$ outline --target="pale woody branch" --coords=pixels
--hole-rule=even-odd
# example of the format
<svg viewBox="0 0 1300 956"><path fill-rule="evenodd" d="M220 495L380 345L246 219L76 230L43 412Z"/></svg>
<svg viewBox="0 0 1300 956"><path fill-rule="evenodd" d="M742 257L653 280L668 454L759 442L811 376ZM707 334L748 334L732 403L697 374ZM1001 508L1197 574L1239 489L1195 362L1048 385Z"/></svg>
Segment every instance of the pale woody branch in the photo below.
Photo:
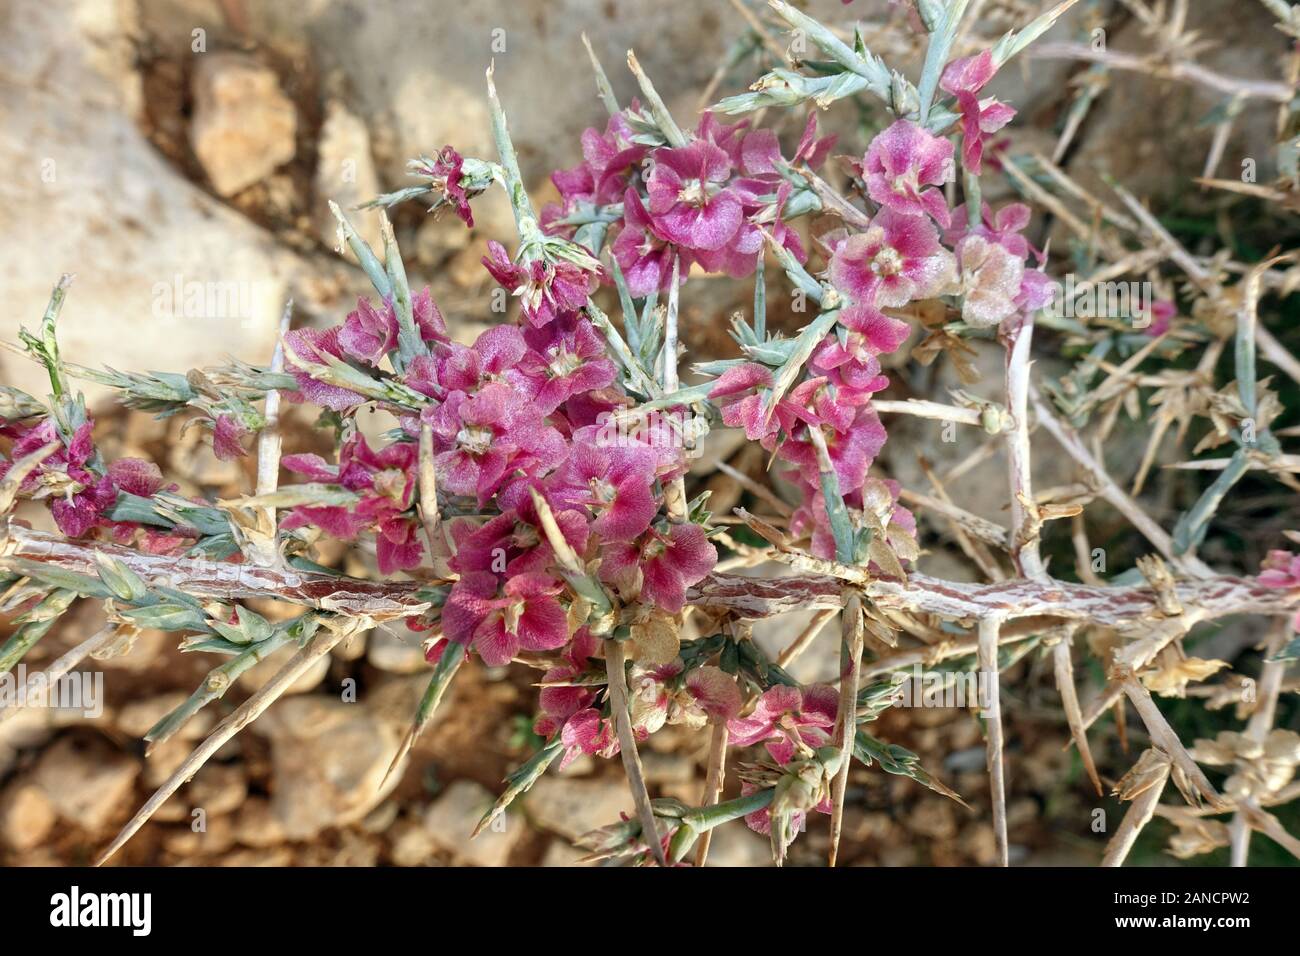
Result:
<svg viewBox="0 0 1300 956"><path fill-rule="evenodd" d="M382 581L147 554L104 543L78 543L11 524L8 538L0 547L0 570L21 572L24 560L97 577L96 552L116 557L147 581L171 587L197 597L233 600L266 597L347 615L366 615L373 618L414 616L429 607L419 592L428 585L415 581ZM1047 579L1041 581L1013 580L984 584L948 581L915 572L905 582L881 577L865 584L864 593L878 608L925 613L949 619L973 621L995 612L1008 619L1040 617L1061 621L1089 621L1107 627L1124 628L1164 620L1157 592L1145 586L1101 587ZM688 604L732 611L744 618L763 618L791 611L836 608L842 605L843 582L827 574L803 573L768 579L715 572L688 592ZM1238 614L1286 615L1300 606L1300 594L1265 586L1250 578L1216 576L1177 582L1174 590L1188 620L1208 620Z"/></svg>

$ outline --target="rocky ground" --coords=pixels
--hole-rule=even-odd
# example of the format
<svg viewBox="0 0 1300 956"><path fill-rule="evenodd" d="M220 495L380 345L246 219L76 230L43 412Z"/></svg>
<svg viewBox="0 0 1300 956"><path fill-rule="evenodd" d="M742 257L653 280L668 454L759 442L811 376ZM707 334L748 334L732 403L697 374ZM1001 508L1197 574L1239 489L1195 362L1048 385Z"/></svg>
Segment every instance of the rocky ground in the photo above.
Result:
<svg viewBox="0 0 1300 956"><path fill-rule="evenodd" d="M37 320L59 272L78 273L61 325L65 355L74 362L128 369L186 369L233 356L264 363L285 298L293 297L299 322L334 322L367 287L358 269L337 255L325 199L347 206L404 183L404 160L452 142L468 156L490 152L481 71L492 56L526 174L544 200L549 170L575 162L581 129L601 120L578 35L588 30L623 99L631 98L621 54L632 44L679 116L687 116L740 25L727 3L506 0L447 5L405 0L379 8L347 0L278 4L241 0L9 0L0 6L0 228L12 241L0 263L5 309L0 339ZM529 754L533 674L468 665L404 771L380 785L427 676L419 646L402 631L375 630L340 648L198 774L125 849L118 862L144 864L309 865L572 864L574 837L630 809L620 766L583 761L541 781L499 830L467 838L507 772ZM196 719L179 738L146 755L139 735L194 688L211 663L178 653L163 633L143 632L134 646L101 661L109 703L100 717L36 708L0 723L0 864L87 863L219 715ZM976 809L968 810L909 781L858 768L851 779L842 860L864 864L967 864L993 861L981 727L973 712L922 708L884 717L879 736L910 747ZM1009 823L1018 860L1090 862L1104 841L1089 828L1092 808L1053 696L1050 669L1031 659L1012 675ZM1211 132L1198 123L1215 101L1131 74L1094 111L1067 166L1086 183L1109 170L1139 193L1172 196L1200 167ZM478 264L484 238L509 234L509 208L494 194L475 204L476 230L407 205L394 218L414 284L429 283L458 338L470 339L489 321L487 277ZM101 413L109 453L153 456L187 493L232 493L248 486L247 467L216 461L194 430ZM1219 46L1204 61L1240 75L1277 76L1276 45L1251 40L1270 28L1259 10L1223 3L1197 13ZM1020 110L1024 142L1049 146L1060 123L1071 67L1040 61L998 79ZM707 737L667 727L644 757L654 792L698 802ZM695 356L732 354L721 318L749 296L731 283L697 279L684 307L683 334ZM728 436L715 436L694 477L715 490L715 512L745 500L736 485L710 473L715 456L761 478L766 461ZM905 482L918 475L917 449L942 464L958 455L917 422L894 431L886 464ZM733 825L716 834L713 863L759 865L768 858L764 839ZM1004 522L999 460L971 473L963 505ZM27 661L34 668L95 631L97 610L72 614ZM1271 115L1245 117L1225 163L1269 153ZM2 380L43 395L37 370L7 353L0 358ZM939 395L957 380L946 369L901 381L899 394ZM821 860L827 838L823 824L794 846L793 863ZM833 673L832 641L800 662L801 678ZM290 450L326 451L304 422L290 419ZM936 537L927 560L945 574L970 576ZM270 659L225 698L232 707L277 665ZM230 293L219 304L187 298L192 283ZM759 639L780 647L801 622L787 621ZM841 18L839 0L816 0L812 13ZM977 361L996 374L1001 360L988 354ZM1144 42L1136 25L1117 44ZM361 571L367 556L336 555ZM849 114L833 121L857 137ZM885 4L859 2L866 17ZM356 220L373 237L374 216Z"/></svg>

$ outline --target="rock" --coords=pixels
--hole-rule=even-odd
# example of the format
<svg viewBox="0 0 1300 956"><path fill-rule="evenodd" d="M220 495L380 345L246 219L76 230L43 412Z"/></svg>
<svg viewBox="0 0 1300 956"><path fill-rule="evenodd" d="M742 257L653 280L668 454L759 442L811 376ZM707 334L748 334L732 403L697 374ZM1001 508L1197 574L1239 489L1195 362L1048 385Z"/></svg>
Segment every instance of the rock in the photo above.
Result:
<svg viewBox="0 0 1300 956"><path fill-rule="evenodd" d="M234 819L234 837L240 843L248 847L259 848L273 847L284 842L286 838L285 829L271 808L270 802L264 798L256 797L245 800Z"/></svg>
<svg viewBox="0 0 1300 956"><path fill-rule="evenodd" d="M209 817L219 816L232 813L242 805L248 795L248 784L243 768L238 765L210 763L205 765L188 785L187 793L192 806L205 810Z"/></svg>
<svg viewBox="0 0 1300 956"><path fill-rule="evenodd" d="M696 777L696 766L694 760L685 753L663 753L647 750L641 754L645 779L648 783L659 784L685 784L693 782Z"/></svg>
<svg viewBox="0 0 1300 956"><path fill-rule="evenodd" d="M362 819L359 826L362 831L369 834L380 835L388 831L400 813L401 809L399 803L395 800L390 800L381 803Z"/></svg>
<svg viewBox="0 0 1300 956"><path fill-rule="evenodd" d="M438 847L452 854L457 860L479 866L498 867L506 865L511 851L526 831L525 822L508 813L498 818L494 825L485 829L478 837L471 839L470 835L483 815L494 803L495 796L480 785L471 781L459 780L450 785L430 808L425 818L425 828Z"/></svg>
<svg viewBox="0 0 1300 956"><path fill-rule="evenodd" d="M714 828L706 867L755 867L772 866L770 840L751 830L740 820Z"/></svg>
<svg viewBox="0 0 1300 956"><path fill-rule="evenodd" d="M190 144L218 195L229 197L260 180L294 156L297 119L293 104L281 91L277 74L251 57L237 53L207 53L198 57L192 85L194 108L190 129Z"/></svg>
<svg viewBox="0 0 1300 956"><path fill-rule="evenodd" d="M426 866L437 848L434 838L422 823L407 819L397 822L389 832L390 846L389 856L394 865L405 867Z"/></svg>
<svg viewBox="0 0 1300 956"><path fill-rule="evenodd" d="M188 802L178 793L169 798L154 813L152 819L167 823L177 823L191 820L191 808Z"/></svg>
<svg viewBox="0 0 1300 956"><path fill-rule="evenodd" d="M163 845L166 850L179 856L187 857L220 853L229 849L234 844L234 829L229 817L214 817L210 815L203 819L203 829L195 830L194 826L197 820L189 825L168 830L163 839Z"/></svg>
<svg viewBox="0 0 1300 956"><path fill-rule="evenodd" d="M297 852L295 865L302 867L367 868L377 866L381 847L378 841L364 838L350 830L343 830L338 835L339 844L337 847L322 843L312 843L300 847Z"/></svg>
<svg viewBox="0 0 1300 956"><path fill-rule="evenodd" d="M417 637L413 634L409 642L383 628L377 628L370 635L368 643L367 659L371 665L381 670L391 673L406 675L429 671L430 668Z"/></svg>
<svg viewBox="0 0 1300 956"><path fill-rule="evenodd" d="M152 747L145 759L143 782L147 787L156 788L161 785L182 765L193 749L193 744L178 737L172 737Z"/></svg>
<svg viewBox="0 0 1300 956"><path fill-rule="evenodd" d="M586 855L586 851L573 846L564 840L556 839L551 842L546 851L541 862L542 867L571 867L580 865L579 861Z"/></svg>
<svg viewBox="0 0 1300 956"><path fill-rule="evenodd" d="M327 247L338 246L336 220L329 210L328 201L334 201L345 211L363 238L375 249L381 248L380 215L374 210L351 212L358 204L373 199L382 191L373 160L369 130L364 121L352 113L340 101L332 100L327 103L318 143L317 167L314 181L317 231L318 236Z"/></svg>
<svg viewBox="0 0 1300 956"><path fill-rule="evenodd" d="M331 652L332 656L336 659L347 662L359 660L366 655L368 643L369 631L363 631L344 638Z"/></svg>
<svg viewBox="0 0 1300 956"><path fill-rule="evenodd" d="M45 709L22 708L0 723L0 777L6 775L16 762L19 751L43 745L52 735L50 713Z"/></svg>
<svg viewBox="0 0 1300 956"><path fill-rule="evenodd" d="M182 690L131 702L122 707L117 717L116 724L119 730L134 738L141 738L160 720L184 702L190 696ZM195 714L174 736L179 739L189 741L197 740L205 736L212 725L214 717L211 709L204 709Z"/></svg>
<svg viewBox="0 0 1300 956"><path fill-rule="evenodd" d="M297 651L295 646L286 646L277 650L242 674L238 679L239 686L250 692L254 692L272 678ZM290 685L284 693L288 695L304 694L315 689L322 682L329 670L330 658L327 654L315 661L306 672Z"/></svg>
<svg viewBox="0 0 1300 956"><path fill-rule="evenodd" d="M277 701L253 727L270 738L272 751L272 808L291 840L308 839L327 827L345 826L361 819L397 785L401 773L386 774L400 740L395 730L369 713L362 705L319 696L302 696Z"/></svg>
<svg viewBox="0 0 1300 956"><path fill-rule="evenodd" d="M133 796L135 781L140 772L140 765L136 760L115 750L99 738L85 737L62 737L44 752L32 772L32 781L42 788L63 820L89 831L101 830L126 810Z"/></svg>
<svg viewBox="0 0 1300 956"><path fill-rule="evenodd" d="M621 813L634 814L635 809L626 783L616 780L566 780L544 777L533 786L524 799L529 814L539 826L573 840L594 829L617 822Z"/></svg>
<svg viewBox="0 0 1300 956"><path fill-rule="evenodd" d="M239 849L227 854L216 861L216 865L228 867L273 867L280 868L292 865L294 856L293 848L288 846L280 846L267 849Z"/></svg>
<svg viewBox="0 0 1300 956"><path fill-rule="evenodd" d="M0 842L17 852L28 851L40 845L49 834L57 819L56 809L41 787L29 782L14 782L0 796Z"/></svg>
<svg viewBox="0 0 1300 956"><path fill-rule="evenodd" d="M140 116L138 4L121 0L12 0L6 4L0 39L0 102L0 164L14 173L0 181L0 202L7 233L25 237L0 264L0 286L6 290L6 316L0 320L0 338L15 340L18 326L38 321L60 272L78 273L59 321L60 349L67 360L128 370L164 369L185 372L227 354L263 365L271 354L285 298L291 294L307 316L320 309L325 279L352 272L336 261L306 260L288 250L269 233L195 185L147 139ZM48 380L38 364L6 356L0 363L0 380L36 395L46 395ZM79 386L92 404L109 394L106 387L87 382ZM104 665L133 667L144 651L143 634L134 653ZM195 19L187 15L184 30L186 56ZM160 644L165 635L153 631L147 638Z"/></svg>

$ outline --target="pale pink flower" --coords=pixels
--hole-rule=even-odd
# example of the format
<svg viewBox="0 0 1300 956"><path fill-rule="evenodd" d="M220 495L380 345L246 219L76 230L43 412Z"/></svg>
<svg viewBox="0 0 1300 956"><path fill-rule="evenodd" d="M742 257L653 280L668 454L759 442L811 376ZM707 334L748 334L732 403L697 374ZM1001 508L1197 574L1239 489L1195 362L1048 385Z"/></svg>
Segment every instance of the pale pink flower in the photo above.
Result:
<svg viewBox="0 0 1300 956"><path fill-rule="evenodd" d="M953 177L953 146L949 141L932 135L913 122L900 119L876 136L870 144L862 163L870 197L887 208L904 214L932 216L941 226L948 227L950 215L942 189L925 187L941 187Z"/></svg>
<svg viewBox="0 0 1300 956"><path fill-rule="evenodd" d="M963 298L962 309L962 320L975 328L989 328L997 325L1018 311L1016 300L1020 294L1025 270L1023 261L1000 244L973 234L960 241L957 248Z"/></svg>
<svg viewBox="0 0 1300 956"><path fill-rule="evenodd" d="M955 268L952 254L940 245L937 229L923 216L907 215L886 207L879 213L865 232L849 236L836 246L830 263L830 276L835 288L856 303L883 308L904 306L914 300L932 298L951 290L955 276Z"/></svg>
<svg viewBox="0 0 1300 956"><path fill-rule="evenodd" d="M727 723L731 746L748 746L766 742L768 751L779 764L785 765L796 755L801 746L816 749L829 743L838 710L838 691L826 685L816 685L803 689L778 684L764 692L752 713L747 717L731 719Z"/></svg>

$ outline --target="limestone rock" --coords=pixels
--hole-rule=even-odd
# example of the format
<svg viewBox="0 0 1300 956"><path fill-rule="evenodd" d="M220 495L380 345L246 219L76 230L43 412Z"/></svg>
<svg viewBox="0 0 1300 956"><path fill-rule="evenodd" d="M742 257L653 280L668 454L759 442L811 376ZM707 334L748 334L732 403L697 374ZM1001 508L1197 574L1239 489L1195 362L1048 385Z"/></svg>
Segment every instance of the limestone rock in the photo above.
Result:
<svg viewBox="0 0 1300 956"><path fill-rule="evenodd" d="M39 846L49 834L57 819L56 809L41 787L29 782L14 782L0 796L0 842L15 851L27 851Z"/></svg>
<svg viewBox="0 0 1300 956"><path fill-rule="evenodd" d="M471 840L470 835L484 813L495 802L495 796L476 782L460 780L452 784L430 808L425 819L425 828L437 845L461 861L480 866L500 867L506 865L511 851L525 833L525 825L518 817L508 814L501 816L492 827L487 828L477 837Z"/></svg>
<svg viewBox="0 0 1300 956"><path fill-rule="evenodd" d="M372 716L362 705L319 696L303 696L280 700L253 727L270 738L272 749L272 808L290 840L308 839L328 827L345 826L361 819L397 785L401 773L384 776L399 746L398 734L388 725Z"/></svg>
<svg viewBox="0 0 1300 956"><path fill-rule="evenodd" d="M431 670L417 638L413 634L409 641L383 628L377 628L369 636L367 658L371 665L386 672L405 675L426 672Z"/></svg>
<svg viewBox="0 0 1300 956"><path fill-rule="evenodd" d="M238 809L246 799L248 791L248 783L242 767L236 764L209 763L203 767L187 787L188 796L193 806L204 810L211 817L229 814Z"/></svg>
<svg viewBox="0 0 1300 956"><path fill-rule="evenodd" d="M594 829L617 822L621 813L634 813L635 809L627 785L615 779L601 780L566 780L544 777L538 781L524 798L528 812L539 826L573 840Z"/></svg>
<svg viewBox="0 0 1300 956"><path fill-rule="evenodd" d="M63 820L91 832L103 828L129 808L134 792L134 784L141 767L135 759L120 753L98 738L64 737L57 741L43 754L33 770L32 779L45 793Z"/></svg>
<svg viewBox="0 0 1300 956"><path fill-rule="evenodd" d="M293 103L282 93L276 73L252 58L239 53L206 53L199 56L193 79L194 110L190 130L190 144L217 193L227 198L260 180L294 156L297 119Z"/></svg>
<svg viewBox="0 0 1300 956"><path fill-rule="evenodd" d="M239 686L250 692L254 692L272 678L298 650L295 646L287 646L278 649L246 671L238 679ZM315 661L305 672L286 689L285 694L290 695L304 694L313 690L322 682L329 670L330 656L323 656Z"/></svg>
<svg viewBox="0 0 1300 956"><path fill-rule="evenodd" d="M327 204L332 200L344 209L362 237L375 249L381 248L380 218L376 210L350 212L360 203L373 199L382 192L372 156L370 136L366 123L335 99L327 103L317 146L318 154L314 185L317 232L322 242L329 247L337 246L337 224Z"/></svg>

